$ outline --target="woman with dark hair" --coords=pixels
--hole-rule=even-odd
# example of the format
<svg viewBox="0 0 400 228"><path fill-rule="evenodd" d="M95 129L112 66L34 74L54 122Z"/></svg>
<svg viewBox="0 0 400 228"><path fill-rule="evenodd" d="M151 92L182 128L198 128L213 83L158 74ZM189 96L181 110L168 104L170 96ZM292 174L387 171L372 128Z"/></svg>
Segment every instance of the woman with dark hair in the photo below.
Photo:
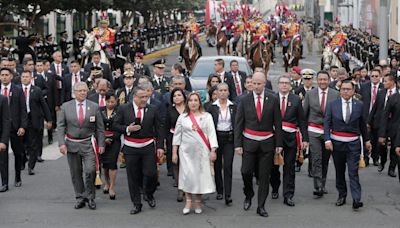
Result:
<svg viewBox="0 0 400 228"><path fill-rule="evenodd" d="M207 84L207 89L209 90L213 87L217 85L222 82L219 76L217 75L211 75L208 77Z"/></svg>
<svg viewBox="0 0 400 228"><path fill-rule="evenodd" d="M197 93L192 93L188 96L184 113L180 115L177 121L175 131L173 138L173 163L178 164L178 150L179 152L179 183L178 188L184 192L186 197L186 204L183 210L184 215L189 214L192 206L192 195L195 194L195 213L198 214L202 213L202 205L201 200L202 194L207 194L215 192L215 185L213 175L213 165L211 164L216 158L216 150L218 147L216 132L211 114L204 111L201 102L201 96Z"/></svg>
<svg viewBox="0 0 400 228"><path fill-rule="evenodd" d="M172 90L170 98L171 105L168 106L167 116L166 121L165 127L166 133L167 159L171 159L170 160L172 164L172 143L173 135L175 132L175 127L178 117L185 111L186 96L183 90L179 88L175 88L177 89ZM173 164L173 177L175 181L174 187L178 187L179 169L179 164ZM183 201L183 192L179 189L177 199L178 203Z"/></svg>
<svg viewBox="0 0 400 228"><path fill-rule="evenodd" d="M106 101L106 106L101 110L101 114L103 119L105 130L105 151L100 157L101 162L105 179L105 185L103 189L103 194L109 194L110 200L115 200L116 196L115 189L115 184L117 172L117 161L121 146L120 133L113 130L113 121L115 118L117 111L116 109L117 101L115 94L111 93L107 93L105 97Z"/></svg>
<svg viewBox="0 0 400 228"><path fill-rule="evenodd" d="M207 101L204 105L204 109L208 111L211 106L218 98L217 89L217 85L216 85L212 87L208 90L208 103Z"/></svg>

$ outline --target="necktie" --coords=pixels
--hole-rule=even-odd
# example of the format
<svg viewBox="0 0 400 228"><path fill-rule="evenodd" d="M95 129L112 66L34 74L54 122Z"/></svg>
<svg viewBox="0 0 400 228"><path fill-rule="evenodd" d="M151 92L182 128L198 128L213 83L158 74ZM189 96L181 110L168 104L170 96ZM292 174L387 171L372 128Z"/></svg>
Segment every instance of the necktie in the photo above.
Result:
<svg viewBox="0 0 400 228"><path fill-rule="evenodd" d="M298 87L298 83L299 82L295 81L295 87Z"/></svg>
<svg viewBox="0 0 400 228"><path fill-rule="evenodd" d="M392 90L389 90L389 96L393 95L392 94Z"/></svg>
<svg viewBox="0 0 400 228"><path fill-rule="evenodd" d="M9 97L8 94L8 89L9 88L5 87L4 86L3 95L8 98Z"/></svg>
<svg viewBox="0 0 400 228"><path fill-rule="evenodd" d="M141 110L143 109L139 108L138 109L137 113L136 118L138 118L142 119L142 111Z"/></svg>
<svg viewBox="0 0 400 228"><path fill-rule="evenodd" d="M28 87L25 87L24 92L26 100L28 97Z"/></svg>
<svg viewBox="0 0 400 228"><path fill-rule="evenodd" d="M82 126L84 122L84 118L83 105L82 103L79 103L79 117L78 115L79 124Z"/></svg>
<svg viewBox="0 0 400 228"><path fill-rule="evenodd" d="M373 86L372 101L372 107L374 104L376 99L377 91L376 85Z"/></svg>
<svg viewBox="0 0 400 228"><path fill-rule="evenodd" d="M104 97L105 96L101 95L99 106L102 107L104 107L105 106L104 101Z"/></svg>
<svg viewBox="0 0 400 228"><path fill-rule="evenodd" d="M79 79L78 78L77 74L74 74L74 79L76 84L77 83Z"/></svg>
<svg viewBox="0 0 400 228"><path fill-rule="evenodd" d="M256 109L258 120L261 121L261 109L262 111L261 102L261 97L259 94L257 97L257 104Z"/></svg>
<svg viewBox="0 0 400 228"><path fill-rule="evenodd" d="M60 66L58 63L57 67L56 72L57 75L61 76L61 73Z"/></svg>
<svg viewBox="0 0 400 228"><path fill-rule="evenodd" d="M285 102L285 96L282 97L281 106L281 113L283 119L286 110L284 109L286 109Z"/></svg>
<svg viewBox="0 0 400 228"><path fill-rule="evenodd" d="M325 110L325 96L326 92L324 91L322 91L321 107L321 110L324 114Z"/></svg>
<svg viewBox="0 0 400 228"><path fill-rule="evenodd" d="M345 123L349 123L350 119L350 114L351 116L350 109L350 102L348 101L346 101L346 116Z"/></svg>
<svg viewBox="0 0 400 228"><path fill-rule="evenodd" d="M235 82L236 92L238 96L241 95L241 90L239 80L239 78L237 74L235 74L235 78L234 76L235 80Z"/></svg>

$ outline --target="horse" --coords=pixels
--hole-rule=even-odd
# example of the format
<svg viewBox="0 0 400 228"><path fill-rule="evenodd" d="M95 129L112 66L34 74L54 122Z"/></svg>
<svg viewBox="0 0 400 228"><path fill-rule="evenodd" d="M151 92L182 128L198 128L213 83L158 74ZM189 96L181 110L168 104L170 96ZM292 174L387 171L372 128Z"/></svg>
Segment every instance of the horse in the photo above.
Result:
<svg viewBox="0 0 400 228"><path fill-rule="evenodd" d="M225 55L229 53L228 44L228 39L226 35L224 30L219 30L217 34L217 52L219 56L220 54L220 50L222 47L224 51L224 55Z"/></svg>
<svg viewBox="0 0 400 228"><path fill-rule="evenodd" d="M343 67L343 65L341 61L337 55L332 51L331 47L327 46L326 46L323 52L322 60L322 64L321 69L327 69L332 66Z"/></svg>
<svg viewBox="0 0 400 228"><path fill-rule="evenodd" d="M235 53L231 52L236 56L243 56L247 53L246 52L244 41L243 33L241 33L239 38L236 44L236 51Z"/></svg>
<svg viewBox="0 0 400 228"><path fill-rule="evenodd" d="M256 67L261 67L265 70L265 74L267 75L269 70L269 66L272 58L272 55L270 46L271 44L269 40L265 40L264 42L258 41L257 42L256 46L253 53L252 58L249 62L251 63L251 66L253 70L253 72ZM249 55L250 57L250 52Z"/></svg>
<svg viewBox="0 0 400 228"><path fill-rule="evenodd" d="M197 60L200 56L198 48L195 43L194 38L189 30L188 32L186 32L185 38L181 45L180 50L180 54L179 61L180 61L184 60L187 71L190 73L194 66Z"/></svg>
<svg viewBox="0 0 400 228"><path fill-rule="evenodd" d="M242 32L242 42L243 54L241 55L246 55L248 59L250 55L249 51L252 43L252 32L248 30L246 30Z"/></svg>
<svg viewBox="0 0 400 228"><path fill-rule="evenodd" d="M217 44L216 37L217 31L217 27L213 26L211 26L208 28L207 35L207 39L206 39L209 46L210 47L215 47Z"/></svg>
<svg viewBox="0 0 400 228"><path fill-rule="evenodd" d="M98 51L100 52L101 60L99 60L103 63L110 64L110 62L105 52L101 47L101 46L94 33L93 32L89 33L85 30L85 40L81 51L82 59L81 65L83 66L87 64L90 60L90 57L93 52Z"/></svg>
<svg viewBox="0 0 400 228"><path fill-rule="evenodd" d="M299 60L301 57L301 41L300 36L294 36L294 37L290 42L287 48L286 52L283 57L284 62L285 72L288 72L288 69L289 67L298 66L299 62Z"/></svg>

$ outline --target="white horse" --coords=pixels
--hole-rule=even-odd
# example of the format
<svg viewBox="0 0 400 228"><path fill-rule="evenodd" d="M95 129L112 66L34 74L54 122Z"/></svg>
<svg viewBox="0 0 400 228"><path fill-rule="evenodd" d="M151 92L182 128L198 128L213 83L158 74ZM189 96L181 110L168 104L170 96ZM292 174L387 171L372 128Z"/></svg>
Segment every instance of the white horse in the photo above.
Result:
<svg viewBox="0 0 400 228"><path fill-rule="evenodd" d="M343 67L342 66L342 64L340 60L337 55L333 52L329 46L326 46L323 52L323 68L328 68L331 66Z"/></svg>
<svg viewBox="0 0 400 228"><path fill-rule="evenodd" d="M84 44L81 51L82 59L83 64L81 65L85 65L87 64L89 60L89 56L95 51L99 51L101 56L101 60L99 60L103 63L109 64L110 63L104 51L105 50L102 50L100 43L95 36L95 35L93 32L89 33L86 31L85 32L85 39Z"/></svg>

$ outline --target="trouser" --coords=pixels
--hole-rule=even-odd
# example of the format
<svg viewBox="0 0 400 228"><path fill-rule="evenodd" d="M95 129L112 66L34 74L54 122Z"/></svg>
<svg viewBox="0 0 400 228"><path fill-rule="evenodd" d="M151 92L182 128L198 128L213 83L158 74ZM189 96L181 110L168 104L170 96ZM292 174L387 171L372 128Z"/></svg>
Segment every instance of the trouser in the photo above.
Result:
<svg viewBox="0 0 400 228"><path fill-rule="evenodd" d="M31 126L29 126L26 130L26 132L24 136L24 141L27 154L29 155L28 166L30 169L34 169L37 159L41 150L42 143L39 141L42 141L41 134L39 133L43 133L43 129L36 129Z"/></svg>
<svg viewBox="0 0 400 228"><path fill-rule="evenodd" d="M290 198L294 196L295 184L295 165L297 149L297 143L293 146L289 147L285 142L283 148L284 165L283 166L283 196L286 198ZM271 181L272 192L277 193L279 189L281 183L280 176L280 172L279 170L280 166L274 165L273 170L272 168L270 183ZM294 133L283 133L286 134L296 134Z"/></svg>
<svg viewBox="0 0 400 228"><path fill-rule="evenodd" d="M23 143L23 138L19 136L17 136L17 131L11 131L10 134L11 150L12 148L15 160L14 166L15 170L15 181L17 182L21 181L21 170L23 159L24 148ZM8 185L9 179L9 164L8 147L7 145L6 151L0 153L0 172L2 180L2 185Z"/></svg>
<svg viewBox="0 0 400 228"><path fill-rule="evenodd" d="M310 150L312 162L312 173L314 180L314 188L317 189L325 188L326 180L328 169L330 154L330 152L325 149L325 142L323 136L324 135L318 136L320 137L309 136L310 142Z"/></svg>
<svg viewBox="0 0 400 228"><path fill-rule="evenodd" d="M378 138L378 130L380 129L373 129L370 131L371 141L372 149L371 153L371 157L373 160L374 161L378 161L380 156L380 151L384 149L384 146L380 144L379 145ZM385 161L386 163L386 160Z"/></svg>
<svg viewBox="0 0 400 228"><path fill-rule="evenodd" d="M153 196L156 189L157 181L157 169L155 157L154 152L155 151L154 144L151 144L142 148L134 148L132 147L126 148L127 146L124 147L124 152L126 163L126 167L128 182L130 197L134 205L141 205L141 199L140 188L143 184L143 179L145 184L144 188L146 196Z"/></svg>
<svg viewBox="0 0 400 228"><path fill-rule="evenodd" d="M223 194L225 187L225 197L230 197L232 190L232 174L234 154L233 136L233 132L228 133L222 132L218 132L217 135L218 137L219 147L217 151L217 158L214 164L215 177L216 189L218 194ZM222 168L223 170L223 177L222 174Z"/></svg>
<svg viewBox="0 0 400 228"><path fill-rule="evenodd" d="M396 161L398 160L397 155L395 151L395 147L393 146L394 142L389 139L391 138L387 138L386 143L386 144L380 147L380 149L381 165L383 166L386 164L388 155L388 149L389 151L390 162L389 165L389 170L390 170L394 171L398 162ZM391 145L389 150L388 146L389 140Z"/></svg>
<svg viewBox="0 0 400 228"><path fill-rule="evenodd" d="M74 152L68 152L67 157L71 175L72 182L74 187L76 199L95 199L95 187L96 165L95 155L93 149L90 150Z"/></svg>
<svg viewBox="0 0 400 228"><path fill-rule="evenodd" d="M244 150L242 157L242 165L241 169L242 177L244 184L244 193L247 198L251 198L254 196L253 183L253 175L255 170L255 166L257 163L259 180L258 193L258 207L264 207L266 198L268 197L269 190L269 186L271 170L273 166L274 150L274 137L266 140L268 145L265 147L265 141L262 149L259 144L257 151L246 151L246 148L243 148ZM256 143L261 144L262 143L253 141L250 143ZM249 139L243 139L244 141ZM266 152L266 147L268 149Z"/></svg>
<svg viewBox="0 0 400 228"><path fill-rule="evenodd" d="M346 162L350 181L350 187L353 200L360 201L361 197L361 185L360 185L358 172L359 168L359 164L361 149L361 143L359 139L352 142L345 143L332 140L333 146L333 152L332 154L336 171L336 187L339 193L339 197L344 198L347 196L347 188L345 175L346 169Z"/></svg>
<svg viewBox="0 0 400 228"><path fill-rule="evenodd" d="M167 133L166 144L166 149L167 167L168 172L172 172L173 163L172 162L172 144L173 134L169 132Z"/></svg>

